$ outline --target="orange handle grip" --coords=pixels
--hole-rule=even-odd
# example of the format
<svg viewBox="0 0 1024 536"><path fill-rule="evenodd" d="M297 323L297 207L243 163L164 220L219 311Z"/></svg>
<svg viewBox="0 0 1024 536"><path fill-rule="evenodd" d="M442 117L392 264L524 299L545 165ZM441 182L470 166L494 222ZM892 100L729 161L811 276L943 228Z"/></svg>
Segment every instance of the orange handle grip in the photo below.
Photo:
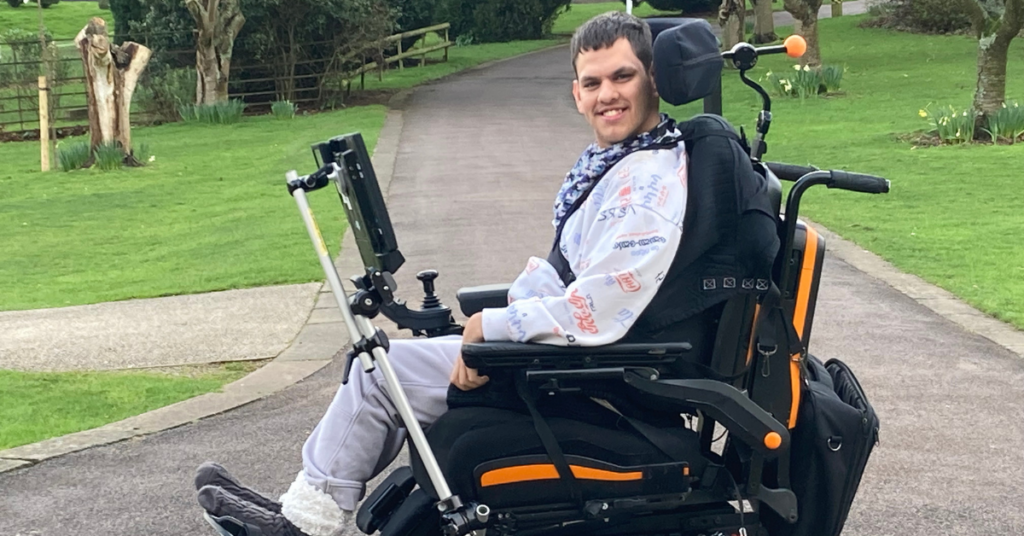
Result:
<svg viewBox="0 0 1024 536"><path fill-rule="evenodd" d="M806 40L801 36L795 34L788 37L784 42L783 46L785 46L787 55L794 58L799 58L803 56L806 51L807 45Z"/></svg>

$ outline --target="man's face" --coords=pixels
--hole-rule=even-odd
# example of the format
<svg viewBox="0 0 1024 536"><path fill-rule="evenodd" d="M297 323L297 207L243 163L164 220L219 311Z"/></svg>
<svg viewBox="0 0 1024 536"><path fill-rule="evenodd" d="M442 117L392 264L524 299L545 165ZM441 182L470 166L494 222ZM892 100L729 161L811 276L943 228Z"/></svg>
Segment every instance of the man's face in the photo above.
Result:
<svg viewBox="0 0 1024 536"><path fill-rule="evenodd" d="M578 111L585 116L593 128L600 147L606 147L632 136L654 128L659 122L658 109L658 97L652 76L648 74L626 38L620 38L612 46L596 50L581 51L576 60L577 78L573 83L573 93Z"/></svg>

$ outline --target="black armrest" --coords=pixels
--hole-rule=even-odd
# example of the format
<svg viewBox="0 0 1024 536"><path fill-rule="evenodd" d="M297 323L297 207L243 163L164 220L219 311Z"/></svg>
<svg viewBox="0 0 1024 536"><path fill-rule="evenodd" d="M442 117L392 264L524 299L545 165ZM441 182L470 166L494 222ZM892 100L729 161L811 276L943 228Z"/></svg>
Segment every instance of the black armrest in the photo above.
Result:
<svg viewBox="0 0 1024 536"><path fill-rule="evenodd" d="M507 294L511 284L493 284L462 288L458 290L456 296L463 314L468 317L486 308L500 308L508 305L508 301Z"/></svg>
<svg viewBox="0 0 1024 536"><path fill-rule="evenodd" d="M608 367L623 366L651 366L671 363L685 358L693 347L688 343L634 344L616 344L594 347L563 347L550 345L512 342L482 342L462 345L462 357L467 366L479 369L487 369L511 367L548 368Z"/></svg>
<svg viewBox="0 0 1024 536"><path fill-rule="evenodd" d="M636 371L626 371L623 378L627 384L651 397L659 403L665 404L666 409L674 407L697 409L724 425L732 436L771 458L788 450L790 439L789 430L770 414L733 386L719 381L702 379L668 380L652 380L649 375Z"/></svg>

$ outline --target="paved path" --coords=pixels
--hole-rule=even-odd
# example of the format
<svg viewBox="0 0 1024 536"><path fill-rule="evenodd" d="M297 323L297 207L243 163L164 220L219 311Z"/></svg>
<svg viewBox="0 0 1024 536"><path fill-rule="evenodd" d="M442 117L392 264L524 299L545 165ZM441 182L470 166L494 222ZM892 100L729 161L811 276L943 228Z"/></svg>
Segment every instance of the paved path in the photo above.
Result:
<svg viewBox="0 0 1024 536"><path fill-rule="evenodd" d="M818 356L841 358L853 366L882 418L882 438L865 476L845 535L942 535L1012 534L1024 531L1024 510L1019 505L1024 486L1024 361L1006 349L961 328L910 297L830 256L826 265L811 347ZM442 299L451 304L457 286L507 280L515 275L528 255L544 253L550 240L550 203L562 177L591 136L570 102L566 48L527 56L421 88L406 102L389 200L400 243L409 262L399 276L402 295L412 302L419 299L416 270L439 268ZM206 459L218 459L255 487L276 495L285 490L299 468L299 447L326 407L339 381L339 363L334 363L298 385L234 411L143 438L77 452L0 475L0 535L208 535L191 490L192 469Z"/></svg>
<svg viewBox="0 0 1024 536"><path fill-rule="evenodd" d="M276 357L285 350L308 319L321 283L309 283L183 296L133 300L51 309L0 312L0 368L32 371L121 369Z"/></svg>

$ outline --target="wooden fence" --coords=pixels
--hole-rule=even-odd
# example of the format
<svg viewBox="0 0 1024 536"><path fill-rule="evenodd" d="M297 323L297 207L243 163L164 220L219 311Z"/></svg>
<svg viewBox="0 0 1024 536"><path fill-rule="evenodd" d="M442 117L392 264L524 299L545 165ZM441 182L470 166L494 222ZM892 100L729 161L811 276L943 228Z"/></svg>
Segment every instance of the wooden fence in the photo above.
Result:
<svg viewBox="0 0 1024 536"><path fill-rule="evenodd" d="M285 66L272 62L257 64L233 63L229 80L229 97L246 100L248 113L257 113L268 110L273 101L289 97L293 103L306 106L323 106L332 104L332 99L342 99L352 90L352 82L358 77L361 88L365 88L365 74L376 71L381 80L385 71L397 62L399 71L405 69L408 60L425 66L428 54L443 51L443 61L448 61L448 48L453 44L449 38L450 24L445 23L390 36L341 58L325 58L297 61ZM88 123L85 88L80 56L71 39L53 41L60 57L52 60L48 67L39 59L18 58L11 46L1 45L0 56L0 141L39 138L37 75L50 74L49 113L57 136L81 133ZM150 122L160 117L157 111L142 106L140 94L146 91L146 78L149 74L145 73L133 100L132 122ZM188 65L195 54L195 49L154 51L180 65ZM437 43L403 50L403 41L432 33L444 38ZM353 69L336 67L339 59L346 65L361 65ZM137 41L147 45L148 36L132 36ZM302 43L302 47L328 44L324 43Z"/></svg>

